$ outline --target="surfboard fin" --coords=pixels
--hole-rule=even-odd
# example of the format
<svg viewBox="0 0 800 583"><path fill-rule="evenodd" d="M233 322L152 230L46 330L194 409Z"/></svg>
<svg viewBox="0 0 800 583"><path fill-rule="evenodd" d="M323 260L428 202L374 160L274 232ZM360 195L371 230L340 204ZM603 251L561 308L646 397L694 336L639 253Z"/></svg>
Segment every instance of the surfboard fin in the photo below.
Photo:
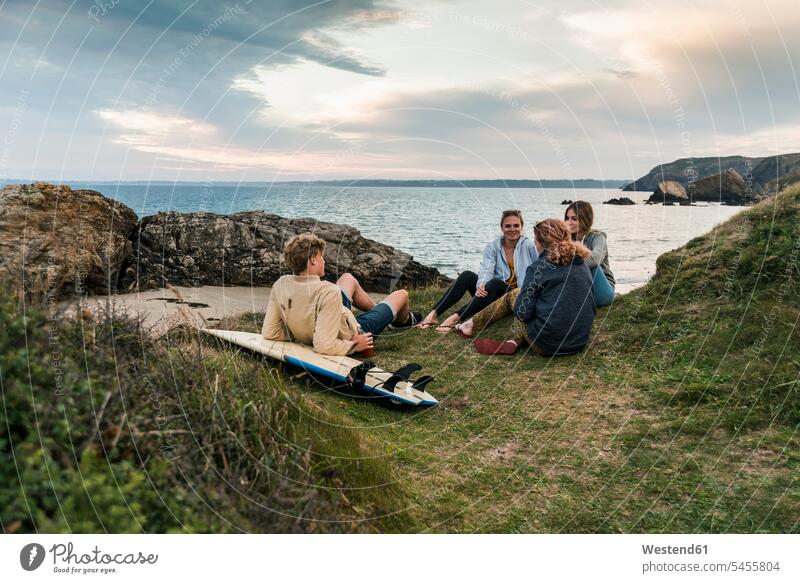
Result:
<svg viewBox="0 0 800 583"><path fill-rule="evenodd" d="M357 391L359 390L363 390L367 372L371 369L375 368L375 364L369 361L366 361L350 369L350 370L346 378L348 384L350 388Z"/></svg>
<svg viewBox="0 0 800 583"><path fill-rule="evenodd" d="M398 377L402 380L407 381L413 373L422 369L422 366L416 363L409 363L397 370L393 375Z"/></svg>
<svg viewBox="0 0 800 583"><path fill-rule="evenodd" d="M422 392L424 392L426 386L432 381L434 377L430 375L423 375L415 380L412 385L412 388Z"/></svg>
<svg viewBox="0 0 800 583"><path fill-rule="evenodd" d="M383 388L388 391L393 391L399 381L408 381L410 377L413 373L422 369L422 366L416 363L409 363L394 372L390 378L383 384Z"/></svg>

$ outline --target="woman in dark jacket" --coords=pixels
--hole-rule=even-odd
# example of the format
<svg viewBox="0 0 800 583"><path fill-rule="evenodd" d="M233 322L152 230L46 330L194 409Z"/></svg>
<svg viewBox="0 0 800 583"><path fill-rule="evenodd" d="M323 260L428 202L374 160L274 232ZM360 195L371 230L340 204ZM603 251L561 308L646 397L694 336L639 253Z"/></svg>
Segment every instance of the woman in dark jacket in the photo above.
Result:
<svg viewBox="0 0 800 583"><path fill-rule="evenodd" d="M557 219L547 219L534 226L535 244L541 256L527 270L523 285L517 290L494 303L504 302L509 308L512 300L515 319L512 338L502 342L489 339L479 339L475 341L476 350L483 354L513 354L522 346L528 344L532 351L545 356L572 354L582 351L587 346L596 311L592 293L592 275L583 260L591 255L583 245L572 240L568 225ZM492 321L500 318L505 311L494 305L485 310ZM473 320L473 329L480 329L489 323L483 321L486 317L479 313Z"/></svg>

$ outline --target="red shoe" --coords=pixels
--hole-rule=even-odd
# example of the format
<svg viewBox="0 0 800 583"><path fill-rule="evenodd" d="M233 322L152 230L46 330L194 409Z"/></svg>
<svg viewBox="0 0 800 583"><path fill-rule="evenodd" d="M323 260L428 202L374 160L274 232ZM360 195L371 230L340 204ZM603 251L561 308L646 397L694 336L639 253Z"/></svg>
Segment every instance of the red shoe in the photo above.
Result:
<svg viewBox="0 0 800 583"><path fill-rule="evenodd" d="M486 355L493 355L497 354L504 355L514 355L518 348L518 345L512 341L506 341L502 342L489 339L477 339L474 343L477 352Z"/></svg>

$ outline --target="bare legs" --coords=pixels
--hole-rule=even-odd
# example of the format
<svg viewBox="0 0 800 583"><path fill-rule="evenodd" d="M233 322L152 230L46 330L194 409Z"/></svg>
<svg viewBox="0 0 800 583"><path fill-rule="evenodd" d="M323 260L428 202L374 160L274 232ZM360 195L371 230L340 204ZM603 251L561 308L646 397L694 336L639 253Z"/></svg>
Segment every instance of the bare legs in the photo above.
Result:
<svg viewBox="0 0 800 583"><path fill-rule="evenodd" d="M339 287L345 291L352 300L353 306L363 311L367 311L373 309L377 304L363 289L356 278L349 273L345 273L336 282ZM389 304L396 315L395 322L400 323L406 322L410 313L409 306L409 298L407 290L397 290L385 297L383 301Z"/></svg>
<svg viewBox="0 0 800 583"><path fill-rule="evenodd" d="M408 291L404 290L396 290L384 298L385 302L390 304L396 314L395 323L400 324L407 322L410 314Z"/></svg>
<svg viewBox="0 0 800 583"><path fill-rule="evenodd" d="M345 273L338 279L336 283L351 299L354 307L363 311L367 311L375 307L376 303L363 289L356 278L349 273Z"/></svg>

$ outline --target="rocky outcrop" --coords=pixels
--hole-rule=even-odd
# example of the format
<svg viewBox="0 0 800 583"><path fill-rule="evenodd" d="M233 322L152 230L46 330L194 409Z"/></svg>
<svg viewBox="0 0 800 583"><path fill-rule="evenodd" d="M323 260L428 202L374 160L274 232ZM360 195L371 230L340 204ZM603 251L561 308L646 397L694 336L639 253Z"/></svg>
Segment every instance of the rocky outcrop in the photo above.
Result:
<svg viewBox="0 0 800 583"><path fill-rule="evenodd" d="M42 297L57 297L72 293L107 293L110 288L113 292L121 265L132 249L130 238L138 219L132 209L93 190L74 190L67 186L39 182L31 185L10 185L0 190L0 276L22 284L26 293Z"/></svg>
<svg viewBox="0 0 800 583"><path fill-rule="evenodd" d="M719 174L725 169L730 168L735 170L743 176L748 176L764 158L750 158L742 156L728 156L726 157L683 158L666 164L657 165L646 174L623 187L622 191L648 191L653 192L657 187L659 182L670 181L678 182L686 188L692 182L707 177Z"/></svg>
<svg viewBox="0 0 800 583"><path fill-rule="evenodd" d="M287 240L298 233L312 232L326 241L326 271L332 279L345 272L351 272L368 291L387 292L397 287L414 287L451 281L433 268L419 264L409 255L391 247L365 238L353 227L307 219L288 219L261 211L250 211L225 216L202 212L185 214L170 212L142 218L134 238L136 245L123 277L124 285L134 287L137 282L142 289L163 286L167 283L188 286L213 285L269 285L288 271L281 259L282 248Z"/></svg>
<svg viewBox="0 0 800 583"><path fill-rule="evenodd" d="M755 202L755 197L752 188L736 170L729 169L722 173L701 179L691 184L688 191L692 202L720 202L730 205L745 205Z"/></svg>
<svg viewBox="0 0 800 583"><path fill-rule="evenodd" d="M385 292L398 287L410 287L451 282L435 269L415 262L411 256L389 246L366 239L354 227L305 219L288 219L259 211L239 213L227 216L207 213L163 213L137 221L137 216L130 208L97 192L43 183L29 185L11 185L0 190L0 277L20 283L27 295L56 298L71 294L96 294L159 287L169 283L176 285L269 285L287 271L281 261L282 245L294 234L312 231L328 242L326 251L327 271L332 278L347 271L353 273L369 291Z"/></svg>
<svg viewBox="0 0 800 583"><path fill-rule="evenodd" d="M621 197L617 198L613 198L607 201L605 201L601 204L618 205L635 205L636 203L631 199L627 197Z"/></svg>
<svg viewBox="0 0 800 583"><path fill-rule="evenodd" d="M800 175L800 153L790 153L764 157L751 158L742 156L695 158L682 158L670 163L656 166L646 174L623 187L622 191L653 191L659 182L668 181L676 181L688 189L690 184L706 178L718 176L728 169L736 171L744 180L747 186L752 192L754 201L772 194L793 182L792 175Z"/></svg>
<svg viewBox="0 0 800 583"><path fill-rule="evenodd" d="M569 199L564 199L566 200L562 200L561 205L569 205L573 203L573 201Z"/></svg>
<svg viewBox="0 0 800 583"><path fill-rule="evenodd" d="M646 202L648 204L676 204L687 205L691 203L686 190L683 185L676 181L665 181L659 183L653 193Z"/></svg>

